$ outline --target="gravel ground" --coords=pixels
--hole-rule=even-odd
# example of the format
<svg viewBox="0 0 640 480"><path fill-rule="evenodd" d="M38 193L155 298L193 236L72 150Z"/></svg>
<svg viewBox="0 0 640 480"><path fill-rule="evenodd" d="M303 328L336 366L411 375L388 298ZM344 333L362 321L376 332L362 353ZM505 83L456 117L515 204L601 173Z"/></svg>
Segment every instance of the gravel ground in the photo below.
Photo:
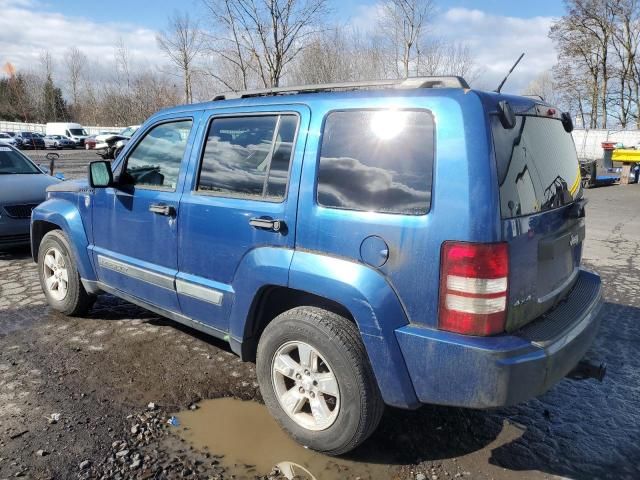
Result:
<svg viewBox="0 0 640 480"><path fill-rule="evenodd" d="M63 318L46 307L28 251L0 252L0 478L229 478L216 452L198 451L182 441L166 423L169 415L205 398L232 397L260 402L253 364L239 362L225 344L109 296L101 296L91 314L84 318ZM544 396L514 407L484 411L428 406L412 413L388 408L380 428L366 444L349 456L351 461L393 464L394 478L419 480L453 478L640 478L640 388L639 384L640 358L636 352L640 342L639 317L640 185L590 189L585 264L602 275L605 288L604 318L600 336L588 356L609 365L605 382L564 380ZM83 151L63 151L58 166L67 177L82 177L95 154ZM37 162L42 152L28 152Z"/></svg>

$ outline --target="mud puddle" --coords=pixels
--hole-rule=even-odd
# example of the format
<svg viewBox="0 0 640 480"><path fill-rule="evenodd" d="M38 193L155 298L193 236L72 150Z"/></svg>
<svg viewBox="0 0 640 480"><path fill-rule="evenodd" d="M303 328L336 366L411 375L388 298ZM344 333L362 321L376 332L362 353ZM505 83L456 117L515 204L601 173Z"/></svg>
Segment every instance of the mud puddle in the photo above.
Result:
<svg viewBox="0 0 640 480"><path fill-rule="evenodd" d="M221 456L220 463L228 472L239 478L253 478L258 475L269 475L276 467L284 477L308 480L369 479L373 480L390 478L390 468L384 465L362 463L326 456L300 446L287 435L270 415L265 406L251 401L243 401L229 398L201 401L198 409L181 412L176 414L180 422L178 429L179 435L198 449L207 451L212 455Z"/></svg>

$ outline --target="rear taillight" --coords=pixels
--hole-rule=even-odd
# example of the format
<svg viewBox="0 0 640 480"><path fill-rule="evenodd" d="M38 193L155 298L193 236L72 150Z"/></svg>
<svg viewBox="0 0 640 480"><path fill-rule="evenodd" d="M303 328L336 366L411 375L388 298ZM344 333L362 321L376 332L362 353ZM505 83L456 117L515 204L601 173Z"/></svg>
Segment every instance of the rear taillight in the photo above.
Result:
<svg viewBox="0 0 640 480"><path fill-rule="evenodd" d="M508 247L506 243L482 244L478 243L448 242L443 243L441 254L439 319L439 329L469 335L490 335L503 332L505 327L509 268Z"/></svg>

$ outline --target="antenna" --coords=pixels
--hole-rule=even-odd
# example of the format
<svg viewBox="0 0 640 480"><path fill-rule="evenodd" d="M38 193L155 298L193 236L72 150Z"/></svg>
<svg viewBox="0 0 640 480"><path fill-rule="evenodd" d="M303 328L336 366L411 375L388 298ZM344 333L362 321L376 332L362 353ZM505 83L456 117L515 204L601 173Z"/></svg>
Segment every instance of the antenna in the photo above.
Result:
<svg viewBox="0 0 640 480"><path fill-rule="evenodd" d="M524 53L523 52L511 68L498 87L495 91L496 93L500 93L502 88L506 82L510 75L514 70L524 56L526 54Z"/></svg>

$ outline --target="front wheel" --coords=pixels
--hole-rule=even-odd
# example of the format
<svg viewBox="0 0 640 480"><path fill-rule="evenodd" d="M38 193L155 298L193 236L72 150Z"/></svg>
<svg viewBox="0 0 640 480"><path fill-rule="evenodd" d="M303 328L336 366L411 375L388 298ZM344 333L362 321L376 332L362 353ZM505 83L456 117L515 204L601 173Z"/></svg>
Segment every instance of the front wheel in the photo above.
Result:
<svg viewBox="0 0 640 480"><path fill-rule="evenodd" d="M257 373L261 392L266 405L278 422L296 441L312 449L332 455L343 454L355 448L369 437L379 424L384 408L382 399L357 328L354 323L339 315L317 307L297 307L278 316L267 326L259 341L257 357Z"/></svg>
<svg viewBox="0 0 640 480"><path fill-rule="evenodd" d="M59 230L54 230L47 233L41 241L38 254L38 267L40 283L48 303L53 309L70 316L81 315L87 312L96 298L87 293L83 286L74 260L71 254L67 237Z"/></svg>

